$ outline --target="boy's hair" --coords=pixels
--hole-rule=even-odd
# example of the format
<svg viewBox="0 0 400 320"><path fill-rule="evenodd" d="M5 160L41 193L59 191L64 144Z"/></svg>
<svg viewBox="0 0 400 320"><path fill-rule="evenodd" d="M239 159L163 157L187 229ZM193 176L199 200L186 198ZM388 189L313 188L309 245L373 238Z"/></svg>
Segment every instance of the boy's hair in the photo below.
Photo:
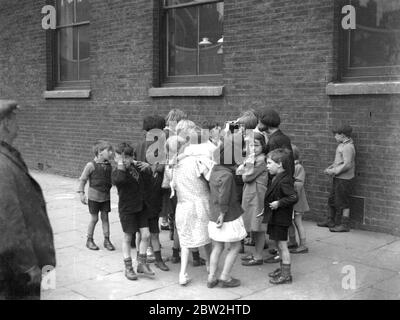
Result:
<svg viewBox="0 0 400 320"><path fill-rule="evenodd" d="M165 120L167 123L173 121L178 122L183 119L187 119L187 114L183 111L179 109L171 109L168 114L165 118Z"/></svg>
<svg viewBox="0 0 400 320"><path fill-rule="evenodd" d="M299 149L296 145L293 144L291 145L292 147L294 160L299 160L299 158L300 154Z"/></svg>
<svg viewBox="0 0 400 320"><path fill-rule="evenodd" d="M351 126L347 124L338 124L340 125L336 125L332 130L333 134L341 134L345 135L345 136L350 138L353 130Z"/></svg>
<svg viewBox="0 0 400 320"><path fill-rule="evenodd" d="M265 136L262 134L258 132L254 132L254 140L258 140L260 142L262 149L262 153L264 153L265 154L267 150L267 145L265 140Z"/></svg>
<svg viewBox="0 0 400 320"><path fill-rule="evenodd" d="M268 108L264 108L258 112L259 121L269 128L278 128L281 122L281 120L279 114L274 109Z"/></svg>
<svg viewBox="0 0 400 320"><path fill-rule="evenodd" d="M165 127L165 120L163 117L156 115L152 115L154 116L146 116L143 120L143 130L148 131L152 130L153 129L158 129L163 130Z"/></svg>
<svg viewBox="0 0 400 320"><path fill-rule="evenodd" d="M134 149L130 144L126 142L121 142L123 143L118 144L117 148L115 149L115 153L122 155L136 157L136 153Z"/></svg>
<svg viewBox="0 0 400 320"><path fill-rule="evenodd" d="M258 122L258 118L256 113L254 110L250 109L250 110L245 111L242 113L237 121L237 123L242 124L245 126L245 129L255 129L257 126Z"/></svg>
<svg viewBox="0 0 400 320"><path fill-rule="evenodd" d="M177 135L175 135L168 138L165 144L165 151L168 156L172 156L176 155L181 148L182 146L186 144L186 140L182 137Z"/></svg>
<svg viewBox="0 0 400 320"><path fill-rule="evenodd" d="M106 149L108 150L112 150L113 148L111 144L108 141L104 140L97 140L93 145L92 150L96 157L99 153Z"/></svg>
<svg viewBox="0 0 400 320"><path fill-rule="evenodd" d="M211 130L217 127L221 127L221 125L218 121L214 120L206 120L202 122L202 128L205 129Z"/></svg>
<svg viewBox="0 0 400 320"><path fill-rule="evenodd" d="M268 153L267 158L269 158L275 162L277 163L281 163L284 170L285 168L286 172L289 168L290 170L290 163L291 159L290 158L291 152L289 149L285 148L277 148L279 149L275 149Z"/></svg>

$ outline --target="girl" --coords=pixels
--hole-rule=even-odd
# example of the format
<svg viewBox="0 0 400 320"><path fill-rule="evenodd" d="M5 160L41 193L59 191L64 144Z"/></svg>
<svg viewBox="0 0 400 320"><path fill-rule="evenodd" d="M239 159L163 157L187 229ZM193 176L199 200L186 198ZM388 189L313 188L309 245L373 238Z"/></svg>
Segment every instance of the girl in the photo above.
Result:
<svg viewBox="0 0 400 320"><path fill-rule="evenodd" d="M294 159L295 161L295 169L294 180L295 178L294 186L299 198L298 202L293 206L294 214L294 223L289 229L289 238L296 237L295 227L297 229L300 241L300 246L290 249L290 253L307 253L308 249L305 244L306 242L306 237L304 228L302 222L303 213L309 211L309 207L304 188L305 176L305 171L299 160L299 150L296 145L292 145Z"/></svg>
<svg viewBox="0 0 400 320"><path fill-rule="evenodd" d="M242 217L242 209L237 197L235 178L235 173L236 167L234 163L233 150L233 136L225 137L224 141L216 151L216 155L215 159L219 159L219 163L213 167L210 178L210 221L208 226L209 236L214 242L213 248L210 261L210 270L207 283L208 288L213 288L220 282L223 287L236 287L240 285L240 280L232 277L230 273L241 247L241 240L245 238L246 234ZM216 274L220 257L224 249L225 243L230 243L230 248L225 259L223 269L218 280Z"/></svg>
<svg viewBox="0 0 400 320"><path fill-rule="evenodd" d="M252 153L247 157L244 163L238 168L237 173L242 175L244 186L243 190L242 207L245 213L243 217L247 233L252 232L255 243L255 253L242 258L242 265L247 266L259 265L263 264L263 252L265 241L265 233L267 229L266 224L262 222L263 217L257 217L264 208L264 199L267 188L268 178L268 174L265 163L265 158L266 144L264 135L254 131L249 146Z"/></svg>

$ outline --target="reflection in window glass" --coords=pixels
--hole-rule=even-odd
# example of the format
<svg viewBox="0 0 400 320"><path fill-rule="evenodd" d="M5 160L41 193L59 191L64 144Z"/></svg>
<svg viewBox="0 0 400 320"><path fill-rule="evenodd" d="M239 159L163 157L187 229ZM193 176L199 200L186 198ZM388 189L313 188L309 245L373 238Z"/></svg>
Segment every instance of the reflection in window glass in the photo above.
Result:
<svg viewBox="0 0 400 320"><path fill-rule="evenodd" d="M80 22L89 21L90 19L90 7L89 0L76 0L76 22Z"/></svg>
<svg viewBox="0 0 400 320"><path fill-rule="evenodd" d="M400 65L400 0L359 0L350 2L356 8L356 19L357 25L356 29L350 32L350 45L349 66L358 68L361 67L383 67Z"/></svg>
<svg viewBox="0 0 400 320"><path fill-rule="evenodd" d="M78 73L77 44L77 36L76 29L71 27L61 29L59 33L60 49L60 81L70 81L74 80L78 78Z"/></svg>
<svg viewBox="0 0 400 320"><path fill-rule="evenodd" d="M57 26L69 25L73 23L74 23L74 0L57 0L56 5L56 16Z"/></svg>

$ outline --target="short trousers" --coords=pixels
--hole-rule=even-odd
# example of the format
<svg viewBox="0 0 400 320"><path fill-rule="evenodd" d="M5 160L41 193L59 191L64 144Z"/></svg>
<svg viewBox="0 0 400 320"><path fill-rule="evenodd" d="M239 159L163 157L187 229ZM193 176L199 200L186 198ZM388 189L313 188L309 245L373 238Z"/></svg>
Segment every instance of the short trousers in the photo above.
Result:
<svg viewBox="0 0 400 320"><path fill-rule="evenodd" d="M287 226L282 226L270 224L269 223L267 229L267 233L269 236L270 240L279 241L287 241L288 239L288 231L289 227Z"/></svg>
<svg viewBox="0 0 400 320"><path fill-rule="evenodd" d="M343 209L350 208L350 194L352 193L353 179L347 180L345 179L333 178L333 180L331 192L328 199L328 203L330 207L334 207L337 209Z"/></svg>
<svg viewBox="0 0 400 320"><path fill-rule="evenodd" d="M88 200L88 205L90 214L95 215L96 215L100 212L107 212L107 213L111 211L111 207L110 200L102 202L92 201L94 200Z"/></svg>
<svg viewBox="0 0 400 320"><path fill-rule="evenodd" d="M124 233L133 233L131 234L138 232L140 228L144 228L149 227L149 219L146 212L145 211L141 211L139 212L128 214L120 214L119 216L121 225Z"/></svg>
<svg viewBox="0 0 400 320"><path fill-rule="evenodd" d="M156 234L160 233L159 224L159 218L157 217L153 217L148 219L148 224L150 233L152 233Z"/></svg>

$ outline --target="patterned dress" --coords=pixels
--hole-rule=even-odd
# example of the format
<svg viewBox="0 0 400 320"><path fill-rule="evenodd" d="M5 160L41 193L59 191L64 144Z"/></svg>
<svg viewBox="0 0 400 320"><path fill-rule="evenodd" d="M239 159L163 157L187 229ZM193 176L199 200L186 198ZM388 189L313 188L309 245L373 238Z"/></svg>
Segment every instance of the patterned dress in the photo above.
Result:
<svg viewBox="0 0 400 320"><path fill-rule="evenodd" d="M203 178L199 176L197 156L187 156L178 162L173 171L173 184L178 200L176 209L175 220L181 246L187 248L194 248L206 245L211 242L208 233L208 227L209 219L208 215L209 209L209 188L207 183Z"/></svg>

